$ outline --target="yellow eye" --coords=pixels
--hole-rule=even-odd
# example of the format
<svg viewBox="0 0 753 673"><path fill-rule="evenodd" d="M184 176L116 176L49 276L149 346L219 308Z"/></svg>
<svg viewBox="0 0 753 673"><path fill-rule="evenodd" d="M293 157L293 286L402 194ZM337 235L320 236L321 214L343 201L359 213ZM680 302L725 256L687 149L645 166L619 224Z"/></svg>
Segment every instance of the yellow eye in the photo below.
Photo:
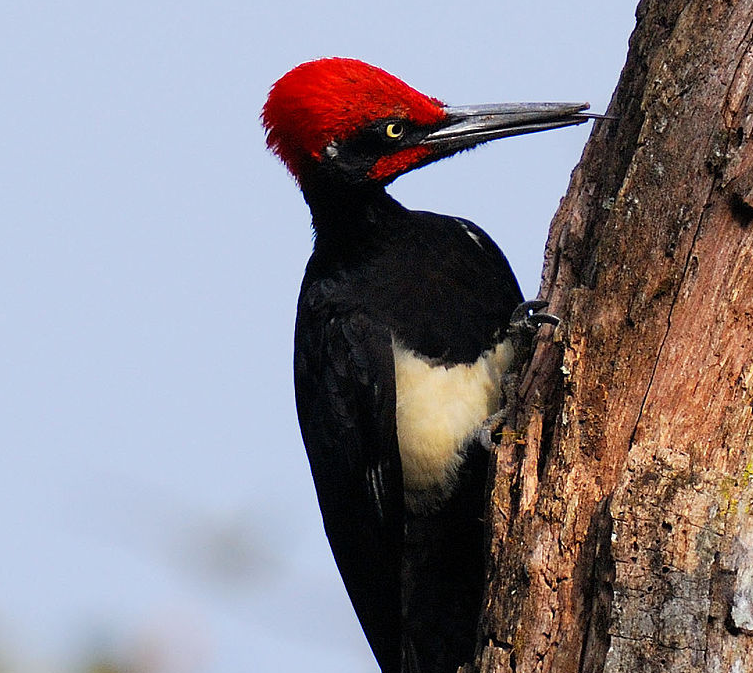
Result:
<svg viewBox="0 0 753 673"><path fill-rule="evenodd" d="M404 134L404 127L402 123L397 122L393 122L386 125L385 130L385 135L390 139L397 139L401 138Z"/></svg>

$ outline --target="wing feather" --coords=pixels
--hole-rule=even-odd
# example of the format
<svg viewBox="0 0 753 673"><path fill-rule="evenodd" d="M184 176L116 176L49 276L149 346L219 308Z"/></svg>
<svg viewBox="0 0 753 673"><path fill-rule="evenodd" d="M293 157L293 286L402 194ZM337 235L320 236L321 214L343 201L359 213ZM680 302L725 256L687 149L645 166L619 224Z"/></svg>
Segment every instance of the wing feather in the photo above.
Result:
<svg viewBox="0 0 753 673"><path fill-rule="evenodd" d="M376 657L384 672L400 671L401 615L401 595L400 580L404 526L402 480L395 422L395 382L391 335L388 329L359 312L336 316L316 310L317 302L301 298L296 328L295 379L297 409L326 532L337 564L358 617Z"/></svg>

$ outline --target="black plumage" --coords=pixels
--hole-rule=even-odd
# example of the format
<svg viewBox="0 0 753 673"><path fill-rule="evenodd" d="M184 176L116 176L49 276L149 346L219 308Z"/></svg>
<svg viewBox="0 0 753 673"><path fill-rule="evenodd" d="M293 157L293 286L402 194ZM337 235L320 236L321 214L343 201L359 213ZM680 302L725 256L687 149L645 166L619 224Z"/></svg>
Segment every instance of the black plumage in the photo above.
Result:
<svg viewBox="0 0 753 673"><path fill-rule="evenodd" d="M321 192L309 198L314 215L315 247L304 278L299 299L295 344L295 376L298 413L329 541L358 616L385 673L404 671L427 673L452 671L472 654L483 581L483 506L488 453L474 444L463 448L468 454L451 499L428 512L406 512L396 425L393 338L440 368L473 364L504 337L510 315L523 298L504 254L481 229L466 220L404 209L381 188L340 190L318 205Z"/></svg>

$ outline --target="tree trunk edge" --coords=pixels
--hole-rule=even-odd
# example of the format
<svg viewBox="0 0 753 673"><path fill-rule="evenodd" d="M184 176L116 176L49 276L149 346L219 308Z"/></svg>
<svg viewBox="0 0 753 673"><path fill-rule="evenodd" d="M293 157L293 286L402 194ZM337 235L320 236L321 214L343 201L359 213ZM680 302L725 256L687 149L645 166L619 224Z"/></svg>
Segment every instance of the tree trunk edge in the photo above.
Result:
<svg viewBox="0 0 753 673"><path fill-rule="evenodd" d="M488 591L480 624L478 657L463 673L528 672L753 671L753 348L753 271L753 185L753 1L641 1L628 58L608 111L620 121L598 121L549 232L541 293L564 323L554 336L544 330L521 388L526 421L495 450L489 510L491 541Z"/></svg>

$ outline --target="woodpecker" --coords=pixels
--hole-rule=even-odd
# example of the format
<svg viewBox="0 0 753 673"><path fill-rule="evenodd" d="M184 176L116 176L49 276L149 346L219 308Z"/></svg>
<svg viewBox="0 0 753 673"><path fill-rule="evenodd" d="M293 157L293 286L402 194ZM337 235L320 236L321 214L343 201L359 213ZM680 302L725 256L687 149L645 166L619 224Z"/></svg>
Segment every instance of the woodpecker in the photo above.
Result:
<svg viewBox="0 0 753 673"><path fill-rule="evenodd" d="M314 247L303 278L297 309L294 366L297 412L328 540L355 611L383 673L451 673L473 657L484 579L484 501L488 451L477 439L484 421L498 410L503 376L515 357L515 347L508 335L512 315L524 299L507 259L488 235L469 220L405 208L386 193L385 187L403 173L494 139L575 125L591 119L586 103L516 103L452 107L421 93L380 68L350 58L325 58L298 65L273 84L261 115L269 148L282 160L300 187L313 217Z"/></svg>

